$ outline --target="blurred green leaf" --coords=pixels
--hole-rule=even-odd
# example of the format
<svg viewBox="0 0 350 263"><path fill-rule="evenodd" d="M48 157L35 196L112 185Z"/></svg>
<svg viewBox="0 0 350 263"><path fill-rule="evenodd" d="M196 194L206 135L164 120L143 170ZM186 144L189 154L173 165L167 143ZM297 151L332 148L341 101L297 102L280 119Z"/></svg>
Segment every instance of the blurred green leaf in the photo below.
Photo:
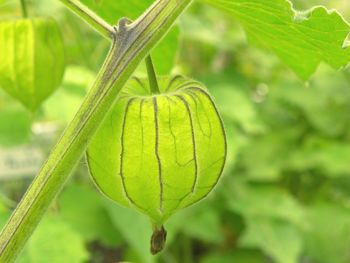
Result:
<svg viewBox="0 0 350 263"><path fill-rule="evenodd" d="M302 145L300 149L292 155L289 161L290 168L299 171L315 169L319 170L323 174L328 177L350 176L350 149L348 144L340 143L335 140L327 140L320 138L311 138L305 142L305 145Z"/></svg>
<svg viewBox="0 0 350 263"><path fill-rule="evenodd" d="M268 262L264 255L258 251L252 250L235 249L233 252L229 253L213 253L205 256L200 262L201 263L255 263L266 263Z"/></svg>
<svg viewBox="0 0 350 263"><path fill-rule="evenodd" d="M116 24L121 17L127 17L130 19L135 19L145 11L154 1L152 0L145 0L141 1L137 0L121 0L117 1L111 0L103 0L99 1L93 0L82 0L81 2L83 3L93 10L111 24Z"/></svg>
<svg viewBox="0 0 350 263"><path fill-rule="evenodd" d="M232 186L225 191L229 207L235 212L250 220L250 218L261 217L279 220L287 221L302 227L305 223L304 209L293 197L283 190L274 186L254 185L249 184L236 180L231 182Z"/></svg>
<svg viewBox="0 0 350 263"><path fill-rule="evenodd" d="M157 74L162 75L168 75L173 68L176 61L177 51L179 47L180 43L180 31L178 26L174 26L168 33L164 39L160 41L160 42L152 51L152 56Z"/></svg>
<svg viewBox="0 0 350 263"><path fill-rule="evenodd" d="M322 66L314 77L309 83L309 87L307 88L302 84L291 79L286 79L278 83L271 93L270 101L278 101L282 103L284 108L290 106L296 114L299 110L300 111L312 127L328 136L334 137L339 136L344 133L347 128L350 118L347 113L350 109L350 94L348 91L348 81L343 75L334 72L330 72L330 69Z"/></svg>
<svg viewBox="0 0 350 263"><path fill-rule="evenodd" d="M64 45L61 32L56 20L51 18L39 17L34 18L5 20L0 20L0 47L1 51L0 56L0 87L11 96L20 102L31 112L35 112L46 99L59 87L64 73L65 65L65 54Z"/></svg>
<svg viewBox="0 0 350 263"><path fill-rule="evenodd" d="M223 236L221 226L220 217L216 210L207 205L199 205L192 209L192 213L187 214L185 221L182 221L182 226L181 230L187 235L193 238L206 242L214 243L215 244L219 244L223 242Z"/></svg>
<svg viewBox="0 0 350 263"><path fill-rule="evenodd" d="M5 213L6 212L6 208L4 204L3 203L2 196L0 196L0 213Z"/></svg>
<svg viewBox="0 0 350 263"><path fill-rule="evenodd" d="M88 242L98 240L108 246L115 246L121 244L121 239L120 235L112 223L104 206L104 202L103 197L92 189L76 184L74 184L67 187L60 196L59 200L60 210L60 214L63 220L73 228Z"/></svg>
<svg viewBox="0 0 350 263"><path fill-rule="evenodd" d="M299 77L305 80L309 78L316 70L320 62L324 62L332 66L333 68L338 69L346 65L350 59L350 49L343 47L344 43L350 31L349 24L343 19L341 15L334 10L330 11L323 7L319 6L307 11L299 12L293 9L291 2L286 0L279 0L273 1L263 0L236 0L232 1L226 0L202 0L226 11L240 22L246 31L250 40L272 51L285 63L294 70Z"/></svg>
<svg viewBox="0 0 350 263"><path fill-rule="evenodd" d="M10 214L8 210L6 208L1 202L0 205L0 229L5 225L7 221L10 216Z"/></svg>
<svg viewBox="0 0 350 263"><path fill-rule="evenodd" d="M29 141L31 132L31 117L29 113L23 108L19 107L12 107L12 106L4 108L0 107L0 145L7 147L15 145L27 143Z"/></svg>
<svg viewBox="0 0 350 263"><path fill-rule="evenodd" d="M305 221L304 210L293 197L286 192L273 186L247 184L241 179L237 179L231 182L231 187L226 189L227 199L229 207L244 218L246 229L240 239L240 244L246 247L260 249L280 263L296 263L301 255L302 249L302 238L299 232L298 228L305 228Z"/></svg>
<svg viewBox="0 0 350 263"><path fill-rule="evenodd" d="M19 263L63 263L61 262L70 263L82 263L89 259L88 253L85 247L84 241L80 235L72 228L57 218L47 217L42 221L37 229L31 237L24 250L18 260Z"/></svg>
<svg viewBox="0 0 350 263"><path fill-rule="evenodd" d="M260 133L265 130L254 106L253 101L249 97L247 93L248 89L245 93L242 89L231 84L226 84L220 85L220 84L211 88L212 93L218 105L220 111L224 116L230 120L235 121L242 129L248 133Z"/></svg>
<svg viewBox="0 0 350 263"><path fill-rule="evenodd" d="M246 220L247 228L240 240L240 244L247 247L259 248L274 259L277 263L298 263L302 252L302 238L297 229L292 225L286 222L279 220L275 220L262 217L253 217Z"/></svg>
<svg viewBox="0 0 350 263"><path fill-rule="evenodd" d="M141 261L145 263L150 263L155 262L155 257L151 255L150 250L150 240L152 233L152 228L151 223L146 216L142 215L137 212L127 208L122 207L111 201L107 201L105 205L114 225L119 231L121 233L128 244L138 255Z"/></svg>
<svg viewBox="0 0 350 263"><path fill-rule="evenodd" d="M84 67L74 66L67 67L62 86L54 95L49 98L47 102L43 106L46 118L50 120L60 121L64 123L64 124L71 120L80 106L87 91L94 81L95 74Z"/></svg>
<svg viewBox="0 0 350 263"><path fill-rule="evenodd" d="M273 130L267 133L263 136L258 137L241 150L240 154L241 167L245 170L246 174L250 179L258 181L276 181L282 177L282 172L291 153L298 134L298 131L293 128L288 128L284 130L280 129L275 131Z"/></svg>
<svg viewBox="0 0 350 263"><path fill-rule="evenodd" d="M305 246L307 255L318 262L323 263L345 263L350 261L350 210L340 206L339 204L328 202L330 203L321 203L310 206L307 212L307 217L309 225L304 234Z"/></svg>
<svg viewBox="0 0 350 263"><path fill-rule="evenodd" d="M182 37L193 40L202 44L208 44L216 47L220 50L231 50L245 42L245 36L243 30L239 30L237 24L223 16L222 15L220 10L215 9L210 6L198 4L194 3L181 18L180 22Z"/></svg>

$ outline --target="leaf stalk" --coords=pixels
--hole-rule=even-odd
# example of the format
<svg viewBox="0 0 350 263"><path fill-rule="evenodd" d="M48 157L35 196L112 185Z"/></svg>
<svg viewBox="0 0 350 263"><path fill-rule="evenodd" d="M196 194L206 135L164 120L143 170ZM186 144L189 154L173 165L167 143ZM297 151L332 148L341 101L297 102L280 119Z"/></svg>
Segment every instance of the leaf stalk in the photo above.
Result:
<svg viewBox="0 0 350 263"><path fill-rule="evenodd" d="M99 33L106 38L110 40L112 39L115 32L113 26L112 26L99 16L86 6L79 1L77 0L59 0L64 4L73 12L93 28Z"/></svg>

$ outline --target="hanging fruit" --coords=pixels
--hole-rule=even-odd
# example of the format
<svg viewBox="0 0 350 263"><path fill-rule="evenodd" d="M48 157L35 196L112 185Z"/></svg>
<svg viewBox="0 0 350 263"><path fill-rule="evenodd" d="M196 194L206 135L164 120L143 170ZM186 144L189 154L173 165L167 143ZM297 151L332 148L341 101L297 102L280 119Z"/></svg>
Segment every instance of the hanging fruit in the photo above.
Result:
<svg viewBox="0 0 350 263"><path fill-rule="evenodd" d="M151 245L152 253L156 253L163 248L166 236L163 224L169 217L177 211L197 202L205 197L213 190L219 179L224 166L226 155L226 142L224 129L220 117L211 97L201 83L179 76L172 78L159 78L159 93L155 94L146 79L132 78L128 83L121 94L114 108L109 114L90 143L87 153L87 158L91 174L98 188L111 199L124 206L134 208L149 216L154 226L154 232Z"/></svg>
<svg viewBox="0 0 350 263"><path fill-rule="evenodd" d="M35 111L45 99L57 89L61 82L65 67L64 58L64 46L61 34L57 24L52 18L25 18L16 20L0 21L0 87L13 97L19 101L27 108L31 111Z"/></svg>

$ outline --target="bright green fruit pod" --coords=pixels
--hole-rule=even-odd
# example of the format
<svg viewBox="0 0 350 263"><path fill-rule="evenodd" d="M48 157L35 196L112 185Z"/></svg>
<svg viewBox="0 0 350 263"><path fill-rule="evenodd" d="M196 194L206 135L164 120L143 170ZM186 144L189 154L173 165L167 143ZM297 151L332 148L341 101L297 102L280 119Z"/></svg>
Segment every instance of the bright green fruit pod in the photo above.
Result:
<svg viewBox="0 0 350 263"><path fill-rule="evenodd" d="M53 19L47 18L34 18L32 19L25 19L2 21L0 23L0 87L10 95L18 100L31 111L35 111L46 98L60 85L64 70L64 47L61 34L57 24Z"/></svg>
<svg viewBox="0 0 350 263"><path fill-rule="evenodd" d="M178 210L188 206L200 200L209 194L217 183L224 167L226 152L226 144L224 128L217 110L210 96L200 83L178 76L172 79L166 78L161 78L159 83L161 92L155 95L150 94L147 80L142 80L134 78L129 81L115 106L92 139L87 152L88 164L93 178L100 190L111 199L125 206L132 207L149 216L156 226L161 226L168 217Z"/></svg>

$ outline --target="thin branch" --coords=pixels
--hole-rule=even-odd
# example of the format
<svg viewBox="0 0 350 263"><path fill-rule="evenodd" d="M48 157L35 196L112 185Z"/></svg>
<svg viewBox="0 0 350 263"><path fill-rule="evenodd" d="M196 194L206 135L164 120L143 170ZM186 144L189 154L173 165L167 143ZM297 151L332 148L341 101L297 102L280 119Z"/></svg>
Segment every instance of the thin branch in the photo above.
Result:
<svg viewBox="0 0 350 263"><path fill-rule="evenodd" d="M113 34L115 34L115 29L114 31L113 26L106 22L106 21L96 14L86 6L79 1L77 0L59 0L63 3L72 11L93 28L103 36L111 41Z"/></svg>

